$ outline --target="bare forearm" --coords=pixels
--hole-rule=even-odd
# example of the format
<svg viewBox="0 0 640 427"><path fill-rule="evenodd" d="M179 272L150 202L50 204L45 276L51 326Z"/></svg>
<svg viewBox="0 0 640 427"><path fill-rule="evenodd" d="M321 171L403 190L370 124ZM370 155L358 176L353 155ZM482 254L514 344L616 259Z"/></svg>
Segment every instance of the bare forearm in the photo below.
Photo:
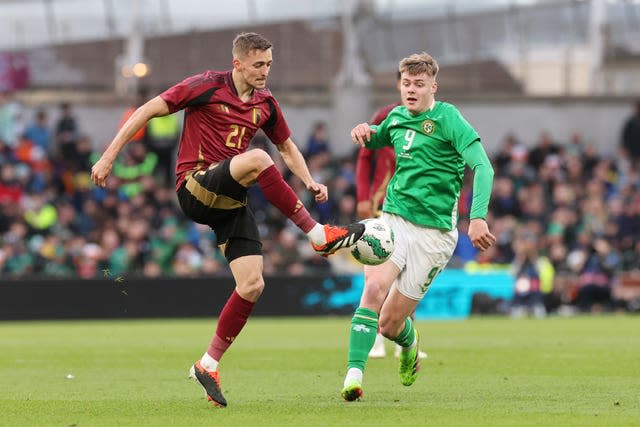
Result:
<svg viewBox="0 0 640 427"><path fill-rule="evenodd" d="M285 147L281 147L280 152L286 165L291 171L294 174L302 180L305 185L309 185L313 180L304 158L299 150L291 140L287 140L291 142L282 143L288 145Z"/></svg>
<svg viewBox="0 0 640 427"><path fill-rule="evenodd" d="M284 161L289 169L298 177L302 180L308 191L314 194L314 200L318 203L325 203L328 199L328 191L326 185L315 182L307 166L304 158L293 141L290 138L276 146L282 156Z"/></svg>

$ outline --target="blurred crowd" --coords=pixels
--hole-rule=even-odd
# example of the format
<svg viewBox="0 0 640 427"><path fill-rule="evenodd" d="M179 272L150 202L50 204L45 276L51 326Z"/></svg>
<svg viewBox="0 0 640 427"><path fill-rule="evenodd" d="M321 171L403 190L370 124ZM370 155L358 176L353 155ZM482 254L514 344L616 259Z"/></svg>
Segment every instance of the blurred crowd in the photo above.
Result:
<svg viewBox="0 0 640 427"><path fill-rule="evenodd" d="M96 188L90 181L90 169L97 156L91 136L75 118L72 105L60 104L56 117L49 117L45 110L37 111L33 118L19 119L19 107L5 94L0 94L0 278L21 278L34 276L95 278L110 275L156 277L160 276L231 275L217 245L214 232L185 218L175 202L173 156L181 130L178 117L153 119L144 131L120 154L106 188ZM615 154L600 154L601 141L586 141L576 132L569 141L558 141L542 130L536 141L524 141L507 134L498 152L490 153L496 173L488 222L499 243L487 252L477 253L466 236L472 188L468 173L460 203L460 240L450 267L507 265L514 273L516 297L510 307L514 316L526 309L537 315L569 302L586 311L603 302L616 305L610 291L622 274L640 274L640 171L638 153L615 140L607 143L619 146ZM272 153L280 170L316 219L322 223L348 223L356 220L355 162L356 152L340 157L334 154L325 123L317 123L302 137L294 135L315 179L329 186L329 202L317 205L302 183L285 168L271 143L260 133L251 144ZM349 274L362 270L345 252L326 259L315 254L300 231L267 202L257 186L248 192L263 237L265 275Z"/></svg>

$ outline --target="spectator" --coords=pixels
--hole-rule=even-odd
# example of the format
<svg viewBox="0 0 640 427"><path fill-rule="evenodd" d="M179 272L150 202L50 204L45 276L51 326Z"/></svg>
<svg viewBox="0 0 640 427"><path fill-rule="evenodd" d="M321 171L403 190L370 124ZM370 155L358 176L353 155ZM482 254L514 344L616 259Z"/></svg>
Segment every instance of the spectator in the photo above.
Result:
<svg viewBox="0 0 640 427"><path fill-rule="evenodd" d="M10 147L14 147L17 142L17 122L16 124L17 109L16 104L11 101L11 93L1 88L0 89L0 141Z"/></svg>
<svg viewBox="0 0 640 427"><path fill-rule="evenodd" d="M24 135L26 138L30 140L45 153L49 153L52 136L52 132L48 124L48 116L45 110L41 109L36 112L36 121L26 128Z"/></svg>
<svg viewBox="0 0 640 427"><path fill-rule="evenodd" d="M575 130L571 133L569 140L564 149L567 153L573 156L580 156L583 154L585 146L586 145L579 131Z"/></svg>
<svg viewBox="0 0 640 427"><path fill-rule="evenodd" d="M152 176L158 162L157 154L148 152L145 146L139 142L132 142L129 146L129 150L125 151L125 155L116 161L113 167L113 175L121 180L120 190L125 197L132 197L140 193L143 189L140 178L144 176Z"/></svg>
<svg viewBox="0 0 640 427"><path fill-rule="evenodd" d="M135 100L130 104L132 105L127 106L123 112L118 125L118 129L120 129L135 111L146 102L147 95L145 91L140 91L137 96ZM142 126L139 130L134 133L131 139L132 142L142 142L145 137L147 126Z"/></svg>
<svg viewBox="0 0 640 427"><path fill-rule="evenodd" d="M174 152L177 148L180 135L180 124L178 114L174 113L166 116L155 117L148 122L146 133L146 140L149 151L156 154L158 158L158 170L161 180L162 185L170 186L174 180Z"/></svg>
<svg viewBox="0 0 640 427"><path fill-rule="evenodd" d="M24 137L20 137L14 151L14 155L16 160L28 166L30 171L39 173L49 169L50 165L45 152L43 149L30 140Z"/></svg>
<svg viewBox="0 0 640 427"><path fill-rule="evenodd" d="M312 129L312 132L307 141L307 145L305 154L307 159L314 156L325 153L326 154L330 154L330 148L326 126L326 122L320 121L315 123Z"/></svg>
<svg viewBox="0 0 640 427"><path fill-rule="evenodd" d="M3 237L3 255L4 261L0 262L3 272L10 276L15 276L20 277L27 276L33 273L33 267L35 258L31 250L25 245L28 235L28 229L26 225L23 221L16 220L10 224L8 231Z"/></svg>
<svg viewBox="0 0 640 427"><path fill-rule="evenodd" d="M54 226L57 220L57 210L55 206L46 200L44 195L40 194L33 194L28 197L27 203L27 208L24 215L24 219L34 233L46 233L50 228Z"/></svg>
<svg viewBox="0 0 640 427"><path fill-rule="evenodd" d="M509 215L518 217L520 214L520 204L516 195L513 181L507 177L503 176L495 179L491 203L493 214L498 218Z"/></svg>
<svg viewBox="0 0 640 427"><path fill-rule="evenodd" d="M541 133L537 144L529 153L527 159L528 159L528 163L533 169L537 171L544 162L548 155L557 154L560 152L560 147L554 143L549 133L545 131Z"/></svg>
<svg viewBox="0 0 640 427"><path fill-rule="evenodd" d="M547 315L544 303L544 295L551 292L553 285L554 268L546 257L540 255L537 235L531 230L525 229L518 232L513 244L515 257L512 265L515 277L514 292L511 308L511 317L521 317L529 312L539 318Z"/></svg>
<svg viewBox="0 0 640 427"><path fill-rule="evenodd" d="M9 164L15 161L15 158L13 150L6 142L0 138L0 165Z"/></svg>
<svg viewBox="0 0 640 427"><path fill-rule="evenodd" d="M83 124L72 120L75 137L73 156L56 163L46 156L31 133L33 124L21 136L17 130L15 104L6 95L0 103L9 114L15 139L12 145L0 141L0 278L31 274L60 277L79 276L73 261L87 244L99 244L103 253L96 265L114 263L114 271L126 268L128 274L175 276L173 265L178 246L189 241L203 256L203 264L189 274L230 275L216 245L216 235L203 233L185 225L183 216L176 207L174 191L151 175L140 176L138 192L123 191L120 187L127 179L110 181L105 189L87 186L88 156L91 150L91 136L78 133ZM461 267L475 259L487 264L514 263L513 243L525 217L545 225L537 235L540 254L546 253L556 272L553 293L562 292L564 301L577 301L579 270L572 270L567 261L582 257L591 240L587 234L600 234L610 242L611 250L620 257L610 279L615 283L617 272L640 269L640 168L632 168L628 157L602 155L597 148L611 141L600 141L598 146L587 143L575 132L558 153L545 156L537 170L527 165L527 151L515 134L505 136L501 150L492 158L497 171L488 220L498 240L495 248L479 255L464 250L466 224L472 192L470 181L465 182L459 203L461 232L454 258L456 265ZM313 156L309 168L317 180L327 183L331 189L329 204L315 205L299 179L291 176L287 178L300 199L324 221L352 216L353 160L350 154L340 159L328 153ZM284 239L293 233L300 239L298 232L287 225L277 210L269 205L259 187L252 187L248 195L260 223L260 234L264 237L265 269L270 274L286 274L287 261L279 251ZM301 249L300 260L306 274L359 270L347 252L328 261L312 256ZM45 194L43 199L58 212L55 225L39 229L32 226L47 215L37 215L32 194ZM127 231L138 217L146 223L147 239L133 243ZM267 152L272 146L260 132L251 143ZM142 164L128 154L122 168ZM103 238L108 229L120 238L114 249L113 238ZM166 173L159 159L152 173ZM54 151L59 148L56 137L49 146ZM548 297L552 294L545 294L545 305L549 309ZM29 223L25 218L26 211L31 211ZM10 128L0 125L0 134ZM36 107L37 116L46 109ZM147 140L154 131L149 126ZM142 148L153 150L151 143ZM88 246L87 253L91 254L93 246Z"/></svg>
<svg viewBox="0 0 640 427"><path fill-rule="evenodd" d="M191 243L182 243L178 248L173 263L173 271L179 276L192 276L196 275L202 266L203 262L203 256Z"/></svg>
<svg viewBox="0 0 640 427"><path fill-rule="evenodd" d="M498 153L494 157L494 161L493 162L496 169L496 176L499 176L505 174L512 159L514 155L514 151L516 147L521 148L521 146L514 134L510 133L506 135Z"/></svg>
<svg viewBox="0 0 640 427"><path fill-rule="evenodd" d="M579 266L578 293L575 302L576 305L581 312L598 312L612 308L611 288L613 283L614 276L620 260L618 253L613 249L607 240L601 237L595 237L583 251L582 262Z"/></svg>
<svg viewBox="0 0 640 427"><path fill-rule="evenodd" d="M56 147L61 157L62 162L66 164L66 159L75 159L76 155L76 145L79 129L75 118L72 112L71 105L65 102L60 105L60 115L55 128L55 135Z"/></svg>
<svg viewBox="0 0 640 427"><path fill-rule="evenodd" d="M274 247L275 251L275 256L272 262L275 274L282 274L292 276L299 276L305 273L304 259L301 255L300 243L295 232L289 229L283 229L278 233Z"/></svg>
<svg viewBox="0 0 640 427"><path fill-rule="evenodd" d="M16 175L16 168L10 163L2 165L0 173L0 206L7 204L15 204L19 203L22 197L24 189L20 183Z"/></svg>
<svg viewBox="0 0 640 427"><path fill-rule="evenodd" d="M635 103L635 111L625 122L622 130L621 141L621 145L626 155L630 157L635 165L637 165L640 158L640 100Z"/></svg>

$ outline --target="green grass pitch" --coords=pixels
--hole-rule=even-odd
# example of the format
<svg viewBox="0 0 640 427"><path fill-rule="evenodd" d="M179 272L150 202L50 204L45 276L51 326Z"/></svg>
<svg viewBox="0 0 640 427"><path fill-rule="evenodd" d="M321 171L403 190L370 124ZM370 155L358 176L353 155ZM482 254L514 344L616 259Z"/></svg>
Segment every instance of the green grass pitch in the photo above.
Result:
<svg viewBox="0 0 640 427"><path fill-rule="evenodd" d="M345 369L349 318L252 318L221 363L222 386L230 406L217 410L204 399L202 389L186 377L190 366L204 351L216 324L213 319L104 321L0 322L0 425L13 426L319 426L625 426L640 425L640 317L615 315L607 316L511 320L506 318L472 318L461 322L417 322L424 348L429 355L414 386L400 386L395 357L369 361L365 377L363 401L346 403L339 396Z"/></svg>

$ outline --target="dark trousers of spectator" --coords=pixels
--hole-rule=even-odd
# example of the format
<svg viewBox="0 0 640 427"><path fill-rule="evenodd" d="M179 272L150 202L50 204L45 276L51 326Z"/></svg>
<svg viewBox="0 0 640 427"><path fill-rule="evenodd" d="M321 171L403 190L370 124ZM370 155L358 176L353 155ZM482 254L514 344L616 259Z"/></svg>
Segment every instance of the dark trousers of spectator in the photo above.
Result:
<svg viewBox="0 0 640 427"><path fill-rule="evenodd" d="M558 291L553 291L543 295L544 305L548 313L555 312L562 304L562 295Z"/></svg>
<svg viewBox="0 0 640 427"><path fill-rule="evenodd" d="M515 294L511 302L511 313L512 317L520 317L527 314L531 314L537 317L544 317L546 314L546 309L544 305L544 295L539 291L531 291L533 292L519 293Z"/></svg>
<svg viewBox="0 0 640 427"><path fill-rule="evenodd" d="M578 292L575 303L578 308L581 312L590 312L594 305L598 304L603 306L605 308L611 308L611 291L610 287L592 284L588 284L581 287Z"/></svg>
<svg viewBox="0 0 640 427"><path fill-rule="evenodd" d="M159 174L162 181L162 185L169 186L173 185L175 180L174 171L174 151L175 147L171 146L166 147L150 147L150 151L154 152L158 157L158 163L157 170Z"/></svg>
<svg viewBox="0 0 640 427"><path fill-rule="evenodd" d="M521 306L531 308L538 304L543 304L544 299L542 292L526 292L528 293L515 294L512 301L512 306Z"/></svg>
<svg viewBox="0 0 640 427"><path fill-rule="evenodd" d="M62 143L59 148L59 151L63 161L68 164L73 164L78 156L78 152L75 140L74 142Z"/></svg>

